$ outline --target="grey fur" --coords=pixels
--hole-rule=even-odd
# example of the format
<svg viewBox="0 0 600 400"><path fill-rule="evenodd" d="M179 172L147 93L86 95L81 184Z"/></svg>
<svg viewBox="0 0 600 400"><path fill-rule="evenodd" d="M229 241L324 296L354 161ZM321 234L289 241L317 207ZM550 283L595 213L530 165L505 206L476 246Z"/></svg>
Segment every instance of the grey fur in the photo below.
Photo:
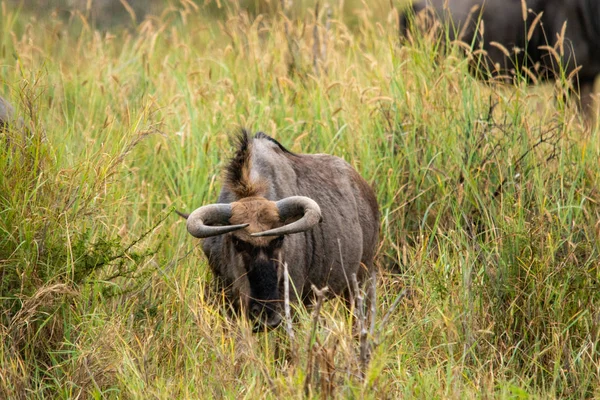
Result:
<svg viewBox="0 0 600 400"><path fill-rule="evenodd" d="M528 11L526 23L523 19L521 0L448 0L445 8L446 0L418 0L413 5L413 12L418 13L431 5L438 17L450 21L458 33L464 28L464 35L459 38L477 49L481 44L487 52L492 64L500 64L502 73L511 75L515 65L514 57L508 59L501 50L489 43L494 42L502 44L511 54L515 48L521 49L521 56L527 48L527 57L520 57L516 64L525 66L541 78L554 79L559 71L554 57L539 46L554 46L557 42L557 37L566 21L563 63L567 77L577 66L581 66L578 76L579 81L574 83L575 88L579 87L583 106L590 104L594 81L600 70L600 5L598 0L527 0ZM540 13L543 13L540 22L535 28L529 41L527 37L532 23ZM483 22L484 29L483 42L476 32L476 25L480 17ZM408 22L407 14L403 14L400 19L401 31L406 34ZM479 11L469 14L473 6L480 6ZM451 39L457 38L451 28Z"/></svg>
<svg viewBox="0 0 600 400"><path fill-rule="evenodd" d="M319 288L327 286L332 294L346 295L351 274L356 273L359 281L370 276L379 237L379 210L374 192L364 179L345 161L337 157L324 154L294 154L287 151L277 141L260 132L252 139L248 138L250 179L264 182L265 191L261 195L269 200L275 201L292 196L305 196L314 200L321 208L322 222L308 231L285 236L280 261L288 264L290 278L294 289L290 294L292 298L306 303L311 300L311 284ZM237 304L245 285L252 285L236 265L238 256L232 244L232 233L205 239L203 249L208 258L211 269L227 289L228 296ZM224 184L217 203L229 203L239 200L238 196ZM279 300L283 301L282 284L280 280L279 285Z"/></svg>

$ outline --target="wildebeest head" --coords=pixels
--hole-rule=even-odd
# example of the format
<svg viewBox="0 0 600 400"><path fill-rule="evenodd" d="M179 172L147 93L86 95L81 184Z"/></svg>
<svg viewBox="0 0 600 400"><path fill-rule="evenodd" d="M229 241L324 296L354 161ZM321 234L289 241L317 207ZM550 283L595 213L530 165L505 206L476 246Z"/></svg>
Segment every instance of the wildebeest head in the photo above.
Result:
<svg viewBox="0 0 600 400"><path fill-rule="evenodd" d="M190 234L198 238L206 238L223 234L223 245L228 255L226 262L231 263L230 270L236 271L236 279L247 281L247 293L240 293L241 303L250 317L270 327L276 327L281 321L279 306L281 296L279 283L282 267L285 235L309 230L321 221L321 211L319 205L310 198L302 196L293 196L274 202L259 196L250 196L228 204L213 204L202 206L191 213L187 219L187 228Z"/></svg>

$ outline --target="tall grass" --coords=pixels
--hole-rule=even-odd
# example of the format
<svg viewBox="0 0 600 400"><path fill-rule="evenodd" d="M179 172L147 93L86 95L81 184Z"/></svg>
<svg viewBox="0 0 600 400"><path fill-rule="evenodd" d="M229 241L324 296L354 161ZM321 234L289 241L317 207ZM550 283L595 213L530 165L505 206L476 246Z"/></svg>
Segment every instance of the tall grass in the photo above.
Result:
<svg viewBox="0 0 600 400"><path fill-rule="evenodd" d="M3 7L0 45L4 60L0 69L2 95L13 103L21 119L0 135L0 240L1 296L0 397L239 398L324 397L399 398L494 397L587 398L600 396L599 300L599 138L596 130L582 127L576 110L553 100L547 88L489 87L473 78L458 50L442 56L430 41L399 45L395 11L380 5L347 15L335 4L330 11L310 9L298 19L293 13L249 14L234 8L223 19L183 1L140 23L135 29L97 31L83 19L50 17L34 20ZM294 152L326 152L345 158L374 186L382 212L376 323L367 340L373 350L365 366L346 305L333 299L318 312L297 307L293 339L283 329L254 335L246 320L231 318L198 247L172 209L191 209L216 199L223 165L232 151L228 135L241 127L267 132Z"/></svg>

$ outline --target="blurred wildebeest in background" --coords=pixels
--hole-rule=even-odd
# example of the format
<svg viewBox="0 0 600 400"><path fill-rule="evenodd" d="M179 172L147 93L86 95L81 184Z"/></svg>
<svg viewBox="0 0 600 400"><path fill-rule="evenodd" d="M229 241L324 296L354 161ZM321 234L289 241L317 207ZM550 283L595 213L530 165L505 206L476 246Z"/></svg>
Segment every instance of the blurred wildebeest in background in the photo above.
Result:
<svg viewBox="0 0 600 400"><path fill-rule="evenodd" d="M430 27L433 20L448 23L450 40L458 39L472 47L474 56L479 48L485 50L486 57L475 57L476 71L487 77L513 78L517 72L530 81L541 79L560 79L561 74L570 79L574 90L579 91L582 108L591 111L593 87L596 76L600 73L600 0L479 0L418 0L400 16L401 35L409 36L415 27Z"/></svg>
<svg viewBox="0 0 600 400"><path fill-rule="evenodd" d="M33 136L32 132L25 122L22 116L18 113L10 102L1 96L0 97L0 132L6 134L5 138L7 146L15 141L15 140L23 146L27 146L27 140L30 140ZM43 141L47 140L43 130L37 130L37 137Z"/></svg>
<svg viewBox="0 0 600 400"><path fill-rule="evenodd" d="M10 103L0 96L0 131L4 130L13 118L14 116L14 109Z"/></svg>
<svg viewBox="0 0 600 400"><path fill-rule="evenodd" d="M187 229L194 237L205 238L203 249L213 272L223 285L236 308L241 309L260 325L271 327L279 326L284 297L282 279L283 262L288 264L291 284L290 297L306 304L312 300L311 284L320 289L327 285L330 293L349 296L353 273L360 282L371 275L379 234L379 212L375 194L367 182L346 162L340 158L324 154L293 154L265 133L258 133L251 139L244 130L240 136L236 152L226 169L225 181L216 204L202 206L187 216Z"/></svg>

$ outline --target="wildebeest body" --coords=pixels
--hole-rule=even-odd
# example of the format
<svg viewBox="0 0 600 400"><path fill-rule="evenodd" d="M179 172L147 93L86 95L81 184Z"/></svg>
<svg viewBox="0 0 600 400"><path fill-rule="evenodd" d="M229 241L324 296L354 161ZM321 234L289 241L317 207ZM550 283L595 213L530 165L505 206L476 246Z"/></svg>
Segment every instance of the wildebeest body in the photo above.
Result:
<svg viewBox="0 0 600 400"><path fill-rule="evenodd" d="M321 209L322 222L307 231L282 236L281 253L272 253L273 242L251 236L252 231L264 230L255 220L245 221L245 214L262 214L263 222L271 218L264 215L272 212L266 209L243 212L241 217L232 216L228 221L233 224L249 222L249 226L231 233L206 238L202 246L213 272L219 278L231 299L242 308L251 309L253 303L279 302L283 299L280 262L287 263L293 288L290 294L293 299L308 302L311 298L311 284L319 288L327 286L331 293L340 295L347 294L348 284L354 272L361 282L372 268L379 234L379 213L376 198L370 186L349 164L340 158L324 154L293 154L267 135L259 133L252 139L244 132L241 136L236 154L228 167L225 181L217 203L240 205L253 203L263 208L262 200L254 202L254 198L276 201L294 196L305 196L315 201ZM258 255L257 249L265 249L266 254L280 254L281 259L273 265L264 260L258 264L248 255L243 263L237 247L247 248L246 254ZM276 303L271 312L280 309L280 305Z"/></svg>
<svg viewBox="0 0 600 400"><path fill-rule="evenodd" d="M518 70L524 71L523 67L527 67L527 72L521 75L527 78L530 74L543 79L554 79L561 73L558 60L545 46L553 47L561 58L560 62L564 68L564 76L569 76L577 67L581 67L577 74L578 81L573 82L576 89L579 85L584 105L590 102L588 96L592 91L595 78L600 72L600 2L596 0L530 0L526 2L527 9L524 21L521 0L438 0L419 0L413 6L414 12L418 13L429 6L434 9L436 16L451 24L450 34L451 40L458 38L477 49L481 47L487 51L487 58L483 58L483 69L495 76L512 76ZM405 13L401 19L401 29L406 31L408 19ZM559 38L564 29L564 41ZM483 38L479 28L483 24ZM501 47L509 51L508 57ZM541 15L538 22L533 23Z"/></svg>

